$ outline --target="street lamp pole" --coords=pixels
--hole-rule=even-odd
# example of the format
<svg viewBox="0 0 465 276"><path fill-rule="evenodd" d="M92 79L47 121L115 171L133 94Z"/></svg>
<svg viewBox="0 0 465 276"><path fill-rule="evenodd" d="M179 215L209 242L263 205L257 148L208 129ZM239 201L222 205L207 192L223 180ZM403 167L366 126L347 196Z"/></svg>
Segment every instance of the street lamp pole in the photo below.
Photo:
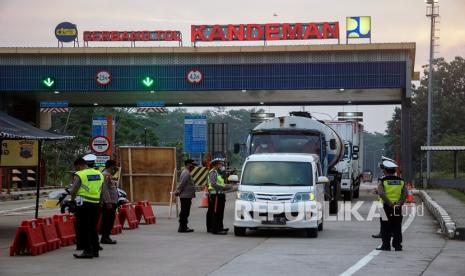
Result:
<svg viewBox="0 0 465 276"><path fill-rule="evenodd" d="M427 9L427 16L430 17L431 22L430 37L430 46L428 76L428 99L427 122L427 145L429 148L432 144L432 97L433 75L434 44L435 36L434 37L435 29L435 18L440 15L435 10L435 4L439 0L425 0L426 4L430 5ZM430 185L431 163L431 151L427 148L427 181ZM423 183L423 188L426 188L426 183Z"/></svg>

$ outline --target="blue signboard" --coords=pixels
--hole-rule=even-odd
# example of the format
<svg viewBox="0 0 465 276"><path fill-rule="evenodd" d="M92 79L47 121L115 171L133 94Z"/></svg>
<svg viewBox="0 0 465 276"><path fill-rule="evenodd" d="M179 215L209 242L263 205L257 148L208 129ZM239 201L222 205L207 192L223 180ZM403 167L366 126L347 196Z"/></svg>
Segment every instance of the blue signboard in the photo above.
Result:
<svg viewBox="0 0 465 276"><path fill-rule="evenodd" d="M92 120L92 138L96 137L97 136L101 136L108 137L107 132L107 118L105 117L94 117ZM112 142L113 152L115 152L116 146L116 138L115 134L116 126L115 120L113 118L113 140Z"/></svg>
<svg viewBox="0 0 465 276"><path fill-rule="evenodd" d="M137 103L137 107L163 107L165 106L165 102L163 101L138 101Z"/></svg>
<svg viewBox="0 0 465 276"><path fill-rule="evenodd" d="M202 153L206 152L207 124L207 116L185 116L184 125L184 151L188 153Z"/></svg>
<svg viewBox="0 0 465 276"><path fill-rule="evenodd" d="M78 32L76 25L72 23L68 22L63 22L59 24L58 24L55 29L55 35L57 39L61 42L71 42L75 40L77 38Z"/></svg>
<svg viewBox="0 0 465 276"><path fill-rule="evenodd" d="M40 104L40 108L67 108L68 106L68 101L41 101Z"/></svg>

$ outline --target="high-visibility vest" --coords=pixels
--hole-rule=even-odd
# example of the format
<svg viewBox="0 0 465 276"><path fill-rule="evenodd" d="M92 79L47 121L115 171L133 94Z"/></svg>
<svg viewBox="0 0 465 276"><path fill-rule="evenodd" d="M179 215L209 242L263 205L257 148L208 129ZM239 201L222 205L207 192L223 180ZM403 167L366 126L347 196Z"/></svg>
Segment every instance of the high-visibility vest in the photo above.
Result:
<svg viewBox="0 0 465 276"><path fill-rule="evenodd" d="M225 187L225 183L224 180L221 175L217 172L216 184L220 186ZM213 169L209 171L208 180L208 190L212 192L216 191L213 186L210 179L210 173L212 173L212 172L217 170Z"/></svg>
<svg viewBox="0 0 465 276"><path fill-rule="evenodd" d="M400 179L384 179L383 181L383 185L385 192L387 198L393 203L397 202L400 200L404 186L405 184L403 180L399 178Z"/></svg>
<svg viewBox="0 0 465 276"><path fill-rule="evenodd" d="M81 181L81 185L76 195L81 197L83 201L93 203L100 203L101 188L104 181L104 177L99 171L92 168L89 168L76 172Z"/></svg>

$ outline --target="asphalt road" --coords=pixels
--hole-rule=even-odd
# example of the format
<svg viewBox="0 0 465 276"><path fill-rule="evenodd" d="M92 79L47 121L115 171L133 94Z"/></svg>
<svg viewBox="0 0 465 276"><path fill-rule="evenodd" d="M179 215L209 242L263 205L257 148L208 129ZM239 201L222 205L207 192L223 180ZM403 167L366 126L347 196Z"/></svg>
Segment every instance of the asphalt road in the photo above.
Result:
<svg viewBox="0 0 465 276"><path fill-rule="evenodd" d="M408 227L404 234L404 252L381 252L373 250L381 241L371 238L371 234L378 233L379 223L377 217L371 221L325 221L324 229L316 239L306 238L305 233L297 231L250 231L246 237L235 237L232 232L225 236L217 236L205 233L205 209L198 208L198 197L193 206L189 225L197 231L187 234L177 233L177 219L168 217L168 207L154 206L158 224L152 225L142 225L136 230L123 230L123 234L116 236L119 244L104 246L99 259L85 260L77 260L72 257L74 246L65 247L39 256L24 256L8 257L8 248L13 239L15 229L21 220L33 217L33 211L6 211L16 208L33 205L34 201L0 203L0 275L183 275L341 275L365 275L369 274L388 275L463 275L465 250L463 242L446 241L437 232L437 224L425 210L425 216L405 217L404 221ZM364 189L359 200L364 202L359 210L362 217L367 218L374 196ZM224 225L232 230L234 195L229 194ZM41 215L49 215L57 212L57 210L41 210Z"/></svg>

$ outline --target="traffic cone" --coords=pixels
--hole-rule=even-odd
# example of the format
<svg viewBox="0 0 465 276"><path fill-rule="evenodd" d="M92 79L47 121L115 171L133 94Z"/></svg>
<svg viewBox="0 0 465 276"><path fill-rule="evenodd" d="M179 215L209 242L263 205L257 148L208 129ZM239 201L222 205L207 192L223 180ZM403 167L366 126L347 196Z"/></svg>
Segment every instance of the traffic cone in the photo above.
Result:
<svg viewBox="0 0 465 276"><path fill-rule="evenodd" d="M407 183L408 194L406 199L407 203L412 203L414 199L412 191L412 185L409 181L409 183Z"/></svg>
<svg viewBox="0 0 465 276"><path fill-rule="evenodd" d="M203 195L201 202L199 206L199 208L207 208L208 206L208 190L206 186L205 187Z"/></svg>

